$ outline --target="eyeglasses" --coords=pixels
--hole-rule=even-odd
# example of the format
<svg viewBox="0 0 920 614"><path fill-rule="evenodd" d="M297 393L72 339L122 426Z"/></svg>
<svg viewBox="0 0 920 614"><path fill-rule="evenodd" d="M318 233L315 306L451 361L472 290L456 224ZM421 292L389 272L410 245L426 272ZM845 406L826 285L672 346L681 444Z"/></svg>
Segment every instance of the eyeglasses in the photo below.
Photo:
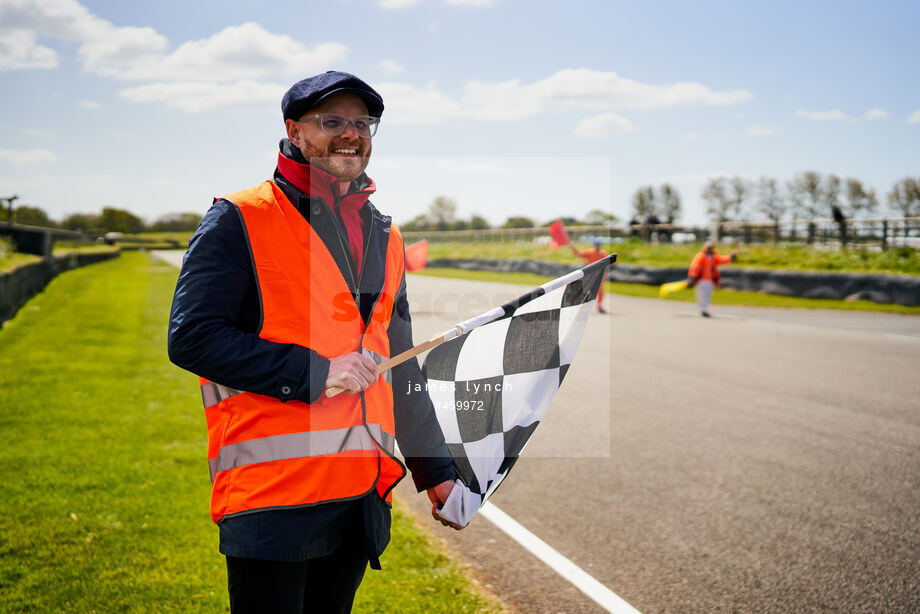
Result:
<svg viewBox="0 0 920 614"><path fill-rule="evenodd" d="M369 138L374 136L377 130L381 118L369 116L359 116L348 118L340 115L332 114L315 114L296 121L304 123L314 119L318 119L321 129L326 135L333 136L338 136L344 133L349 122L353 125L358 136Z"/></svg>

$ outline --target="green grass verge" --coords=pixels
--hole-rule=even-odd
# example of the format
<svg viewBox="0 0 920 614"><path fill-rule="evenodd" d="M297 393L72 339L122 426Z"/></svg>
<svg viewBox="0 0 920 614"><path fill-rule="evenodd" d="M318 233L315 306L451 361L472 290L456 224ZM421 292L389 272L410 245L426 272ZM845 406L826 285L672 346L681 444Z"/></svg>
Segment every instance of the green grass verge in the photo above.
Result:
<svg viewBox="0 0 920 614"><path fill-rule="evenodd" d="M444 547L426 526L419 527L397 499L394 509L392 539L381 561L382 571L367 571L355 602L354 612L378 612L382 614L411 612L448 614L474 612L485 614L508 612L507 608L494 598L484 593L482 588L470 578L462 566L447 555ZM441 525L432 523L433 531L441 531Z"/></svg>
<svg viewBox="0 0 920 614"><path fill-rule="evenodd" d="M0 253L0 273L5 273L24 265L30 264L42 260L41 256L14 252L9 253ZM77 251L81 253L88 253L117 251L116 247L105 245L100 245L91 244L79 247L54 247L53 252L54 256L65 255Z"/></svg>
<svg viewBox="0 0 920 614"><path fill-rule="evenodd" d="M133 235L140 239L168 242L178 242L183 249L187 247L189 240L195 231L159 231L157 232L144 232Z"/></svg>
<svg viewBox="0 0 920 614"><path fill-rule="evenodd" d="M55 243L53 250L54 256L72 253L91 253L112 252L117 251L117 247L112 245L96 243L65 243Z"/></svg>
<svg viewBox="0 0 920 614"><path fill-rule="evenodd" d="M753 268L841 272L888 273L920 275L920 251L910 248L894 248L884 252L873 252L863 249L832 251L803 246L755 245L722 246L718 248L724 254L737 249L741 258L735 266ZM503 243L470 242L466 243L429 243L429 258L522 258L571 263L581 262L565 247L554 249L529 242ZM606 251L617 252L619 263L647 266L687 267L700 248L700 244L652 244L634 240L605 246ZM590 247L583 243L582 249Z"/></svg>
<svg viewBox="0 0 920 614"><path fill-rule="evenodd" d="M5 273L24 265L40 261L41 257L36 255L17 253L19 252L11 252L13 253L0 254L0 273Z"/></svg>
<svg viewBox="0 0 920 614"><path fill-rule="evenodd" d="M167 314L178 271L137 252L60 275L0 330L0 484L0 611L14 612L227 612L225 563L217 548L217 531L208 517L209 486L206 465L206 431L195 377L168 363L165 341ZM393 543L383 556L384 572L369 571L359 594L362 611L413 612L500 611L500 605L481 594L459 565L451 561L405 514L396 513Z"/></svg>
<svg viewBox="0 0 920 614"><path fill-rule="evenodd" d="M799 298L723 289L716 289L713 294L713 304L789 308L829 309L886 312L919 315L920 307L911 307L887 304L878 304L867 301L849 301ZM443 268L428 268L412 273L417 275L509 283L531 286L537 286L552 278L530 273L509 273ZM638 297L659 299L659 286L613 282L606 282L606 290L611 293ZM694 290L683 290L669 295L665 300L695 302Z"/></svg>

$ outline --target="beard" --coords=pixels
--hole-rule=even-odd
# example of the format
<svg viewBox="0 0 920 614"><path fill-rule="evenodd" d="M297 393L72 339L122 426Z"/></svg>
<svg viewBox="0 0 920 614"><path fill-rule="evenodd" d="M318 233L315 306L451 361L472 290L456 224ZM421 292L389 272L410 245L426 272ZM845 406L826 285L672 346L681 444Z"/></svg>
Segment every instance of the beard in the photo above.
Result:
<svg viewBox="0 0 920 614"><path fill-rule="evenodd" d="M313 165L333 175L341 182L350 182L362 175L368 164L371 152L371 144L363 139L359 139L352 141L334 140L324 147L315 145L309 142L304 142L300 147L302 155ZM357 150L357 155L348 155L334 154L333 149L348 148Z"/></svg>

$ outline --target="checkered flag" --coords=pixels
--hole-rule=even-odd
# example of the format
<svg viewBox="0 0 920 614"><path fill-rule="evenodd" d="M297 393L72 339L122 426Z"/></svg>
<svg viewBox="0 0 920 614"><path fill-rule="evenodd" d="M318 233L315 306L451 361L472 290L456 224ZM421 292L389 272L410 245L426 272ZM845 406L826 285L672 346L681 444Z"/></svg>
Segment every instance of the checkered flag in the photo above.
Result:
<svg viewBox="0 0 920 614"><path fill-rule="evenodd" d="M436 414L459 476L448 500L438 512L442 517L459 525L465 525L505 478L539 423L560 386L573 359L609 264L616 260L614 254L546 284L483 316L494 315L488 323L475 326L470 332L435 347L427 356L423 368Z"/></svg>

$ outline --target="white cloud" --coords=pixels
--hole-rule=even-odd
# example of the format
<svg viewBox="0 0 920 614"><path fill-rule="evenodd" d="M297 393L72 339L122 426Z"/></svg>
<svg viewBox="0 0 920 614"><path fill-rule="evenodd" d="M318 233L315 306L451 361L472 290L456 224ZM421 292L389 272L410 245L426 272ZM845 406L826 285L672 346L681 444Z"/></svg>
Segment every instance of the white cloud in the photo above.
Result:
<svg viewBox="0 0 920 614"><path fill-rule="evenodd" d="M270 33L257 23L251 22L225 28L207 38L185 42L169 53L169 41L151 27L120 27L96 16L75 0L0 0L0 68L54 68L57 64L57 53L38 44L39 37L78 43L77 55L87 72L126 80L149 81L208 81L213 82L261 79L277 74L297 75L324 70L345 58L348 47L336 42L319 43L310 49L289 36Z"/></svg>
<svg viewBox="0 0 920 614"><path fill-rule="evenodd" d="M142 103L161 103L168 107L192 113L209 111L220 108L236 108L255 107L278 103L286 90L287 86L251 81L242 81L219 84L219 96L215 92L215 85L210 83L195 81L184 82L154 83L127 89L120 92L121 96L133 102Z"/></svg>
<svg viewBox="0 0 920 614"><path fill-rule="evenodd" d="M566 69L529 84L520 80L496 81L467 81L459 95L442 91L437 84L431 83L422 88L410 84L394 83L381 84L379 90L387 102L387 113L402 123L435 124L459 117L486 121L504 121L529 118L546 113L564 111L583 111L603 113L632 109L661 109L679 106L733 105L752 99L753 95L745 90L714 91L701 84L685 82L668 85L654 85L623 78L614 73L585 69Z"/></svg>
<svg viewBox="0 0 920 614"><path fill-rule="evenodd" d="M262 78L274 73L297 75L321 71L344 59L348 48L338 43L320 43L311 50L287 35L272 34L256 23L250 22L241 25L228 27L208 38L184 43L168 55L149 55L121 67L111 66L108 74L123 79L140 80L183 81L191 80L224 81Z"/></svg>
<svg viewBox="0 0 920 614"><path fill-rule="evenodd" d="M691 131L683 134L682 137L683 138L687 140L695 140L700 138L701 136L699 132L695 131Z"/></svg>
<svg viewBox="0 0 920 614"><path fill-rule="evenodd" d="M485 162L459 162L452 160L441 160L436 163L437 168L450 172L460 174L492 174L505 172L503 168L497 164Z"/></svg>
<svg viewBox="0 0 920 614"><path fill-rule="evenodd" d="M744 129L744 136L749 137L756 137L769 136L775 134L778 130L766 126L758 125L750 125Z"/></svg>
<svg viewBox="0 0 920 614"><path fill-rule="evenodd" d="M496 4L496 0L445 0L445 4L449 5L458 6L483 7L491 7Z"/></svg>
<svg viewBox="0 0 920 614"><path fill-rule="evenodd" d="M385 121L389 124L415 124L428 125L441 123L448 119L462 117L465 109L455 99L440 91L436 83L430 83L422 87L405 83L385 82L375 88L380 92L386 104Z"/></svg>
<svg viewBox="0 0 920 614"><path fill-rule="evenodd" d="M871 120L880 120L889 119L890 117L889 113L885 109L879 108L874 108L867 111L865 115L866 119Z"/></svg>
<svg viewBox="0 0 920 614"><path fill-rule="evenodd" d="M309 48L287 35L273 34L254 22L228 27L206 38L185 42L169 52L169 41L151 27L120 27L96 16L75 0L0 0L0 69L52 68L58 65L57 52L38 43L41 37L77 43L77 56L86 72L126 80L156 82L124 90L121 94L126 99L138 102L161 102L170 107L192 112L231 106L235 107L264 103L269 94L276 103L285 89L272 83L260 82L282 75L286 77L325 70L346 58L348 47L336 42L319 43ZM98 108L93 101L84 101L86 108Z"/></svg>
<svg viewBox="0 0 920 614"><path fill-rule="evenodd" d="M123 66L153 53L161 52L167 45L167 39L151 28L117 27L108 21L97 17L75 0L0 0L0 22L4 30L25 31L35 38L42 37L79 43L78 55L87 71L105 74L115 66Z"/></svg>
<svg viewBox="0 0 920 614"><path fill-rule="evenodd" d="M908 117L907 122L911 124L920 123L920 109L919 109L915 111Z"/></svg>
<svg viewBox="0 0 920 614"><path fill-rule="evenodd" d="M464 100L478 108L478 115L484 119L507 119L510 113L516 116L531 116L551 110L584 110L597 112L630 109L658 109L689 105L730 105L750 100L754 96L746 90L714 91L699 83L683 82L667 85L653 85L624 78L612 72L605 72L589 69L563 69L544 79L528 84L515 80L500 82L487 82L475 81L467 83Z"/></svg>
<svg viewBox="0 0 920 614"><path fill-rule="evenodd" d="M380 0L380 8L387 10L397 10L411 8L419 4L419 0Z"/></svg>
<svg viewBox="0 0 920 614"><path fill-rule="evenodd" d="M81 107L92 110L98 110L102 109L102 104L96 101L90 100L83 100L79 103Z"/></svg>
<svg viewBox="0 0 920 614"><path fill-rule="evenodd" d="M403 72L404 70L403 66L392 60L386 60L386 59L379 62L378 65L383 71L390 75L396 75Z"/></svg>
<svg viewBox="0 0 920 614"><path fill-rule="evenodd" d="M394 158L389 158L375 155L370 162L373 169L399 169L405 167L401 162ZM273 154L277 156L277 148L273 149Z"/></svg>
<svg viewBox="0 0 920 614"><path fill-rule="evenodd" d="M58 67L58 55L54 50L37 43L37 34L31 31L19 29L0 32L0 71L28 69L49 69Z"/></svg>
<svg viewBox="0 0 920 614"><path fill-rule="evenodd" d="M54 152L44 149L16 150L0 149L0 159L17 164L36 164L54 162L58 160L57 156Z"/></svg>
<svg viewBox="0 0 920 614"><path fill-rule="evenodd" d="M582 120L577 124L574 130L574 135L585 138L607 138L635 131L633 124L625 117L612 113L603 113Z"/></svg>
<svg viewBox="0 0 920 614"><path fill-rule="evenodd" d="M837 109L834 109L826 111L813 111L802 109L798 109L795 113L796 117L814 121L852 121L853 119L842 111Z"/></svg>

